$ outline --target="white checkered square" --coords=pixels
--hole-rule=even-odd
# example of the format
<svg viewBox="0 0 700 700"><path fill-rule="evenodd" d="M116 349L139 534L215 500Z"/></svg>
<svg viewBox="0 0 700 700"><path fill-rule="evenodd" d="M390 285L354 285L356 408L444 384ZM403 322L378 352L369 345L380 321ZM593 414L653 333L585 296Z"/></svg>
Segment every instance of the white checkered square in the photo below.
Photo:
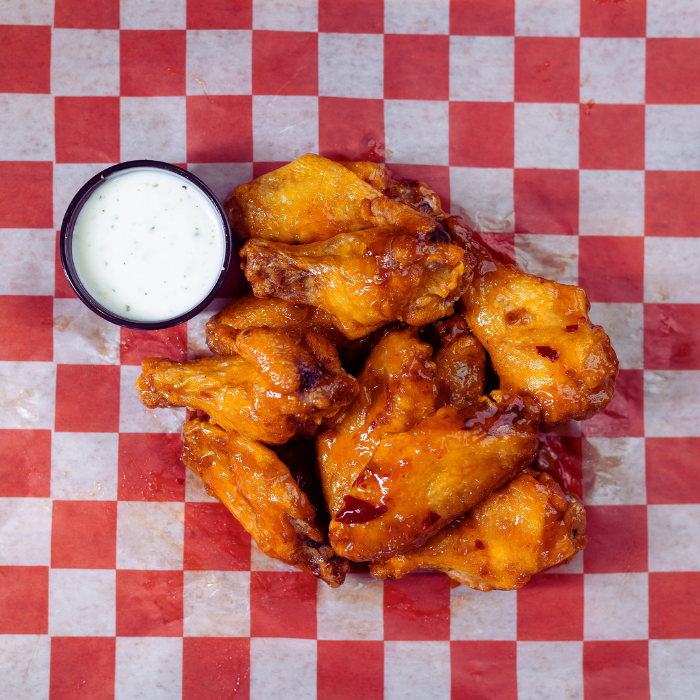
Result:
<svg viewBox="0 0 700 700"><path fill-rule="evenodd" d="M449 642L431 641L386 641L384 647L384 700L423 700L427 698L434 700L449 700L451 687L450 678L450 663Z"/></svg>
<svg viewBox="0 0 700 700"><path fill-rule="evenodd" d="M601 325L609 336L613 347L618 357L621 369L643 369L644 355L644 313L643 304L623 303L592 303L590 315L592 323Z"/></svg>
<svg viewBox="0 0 700 700"><path fill-rule="evenodd" d="M287 572L297 572L298 569L277 559L266 555L251 538L251 563L250 567L251 571Z"/></svg>
<svg viewBox="0 0 700 700"><path fill-rule="evenodd" d="M700 238L645 237L644 299L645 303L700 303L700 276L697 271L700 267Z"/></svg>
<svg viewBox="0 0 700 700"><path fill-rule="evenodd" d="M203 482L201 478L189 469L186 470L185 491L185 498L186 502L207 502L218 503L217 499L207 493Z"/></svg>
<svg viewBox="0 0 700 700"><path fill-rule="evenodd" d="M519 700L557 700L561 698L583 699L583 642L548 642L517 642L517 680Z"/></svg>
<svg viewBox="0 0 700 700"><path fill-rule="evenodd" d="M56 377L56 369L54 363L42 362L8 362L0 362L0 429L52 429L54 425Z"/></svg>
<svg viewBox="0 0 700 700"><path fill-rule="evenodd" d="M0 24L13 25L53 25L54 9L55 0L31 0L22 2L4 2L0 4Z"/></svg>
<svg viewBox="0 0 700 700"><path fill-rule="evenodd" d="M384 0L384 24L385 34L449 34L449 0Z"/></svg>
<svg viewBox="0 0 700 700"><path fill-rule="evenodd" d="M116 561L118 569L177 570L182 569L183 563L184 533L184 504L173 502L129 502L119 501L117 508L117 548Z"/></svg>
<svg viewBox="0 0 700 700"><path fill-rule="evenodd" d="M695 696L700 685L700 640L696 639L684 640L649 640L649 676L651 700L687 700Z"/></svg>
<svg viewBox="0 0 700 700"><path fill-rule="evenodd" d="M383 36L379 34L360 34L320 33L319 38L318 56L319 80L319 95L336 97L382 99L383 95L384 62L383 55Z"/></svg>
<svg viewBox="0 0 700 700"><path fill-rule="evenodd" d="M373 579L369 574L348 574L342 587L338 589L331 589L324 582L318 581L317 602L318 639L327 640L383 640L383 582ZM352 617L347 616L348 609L353 611Z"/></svg>
<svg viewBox="0 0 700 700"><path fill-rule="evenodd" d="M483 102L484 101L511 102L514 98L514 38L508 37L450 36L450 100Z"/></svg>
<svg viewBox="0 0 700 700"><path fill-rule="evenodd" d="M579 175L579 235L632 236L644 236L644 171L580 170Z"/></svg>
<svg viewBox="0 0 700 700"><path fill-rule="evenodd" d="M318 153L318 98L305 96L257 96L253 96L253 122L254 160L259 162L274 161L290 161L308 152Z"/></svg>
<svg viewBox="0 0 700 700"><path fill-rule="evenodd" d="M523 270L531 274L555 280L563 284L576 285L578 281L578 236L560 235L515 234L515 250L516 264Z"/></svg>
<svg viewBox="0 0 700 700"><path fill-rule="evenodd" d="M53 499L68 500L116 500L118 484L118 433L84 433L60 432L53 434L51 449L51 495Z"/></svg>
<svg viewBox="0 0 700 700"><path fill-rule="evenodd" d="M583 478L584 498L586 505L646 505L645 451L643 438L604 438L598 437L582 439Z"/></svg>
<svg viewBox="0 0 700 700"><path fill-rule="evenodd" d="M197 176L209 186L222 204L228 193L237 186L253 179L253 163L209 163L193 164L189 163L188 171Z"/></svg>
<svg viewBox="0 0 700 700"><path fill-rule="evenodd" d="M120 61L119 30L68 29L54 29L52 35L51 86L53 95L82 96L96 96L119 95L120 89Z"/></svg>
<svg viewBox="0 0 700 700"><path fill-rule="evenodd" d="M694 0L647 0L647 37L680 37L695 38L700 37L700 5Z"/></svg>
<svg viewBox="0 0 700 700"><path fill-rule="evenodd" d="M186 162L186 97L124 97L120 98L121 118L121 161L140 159L152 159L175 163Z"/></svg>
<svg viewBox="0 0 700 700"><path fill-rule="evenodd" d="M300 31L311 32L318 32L318 3L313 0L253 0L253 29L262 30Z"/></svg>
<svg viewBox="0 0 700 700"><path fill-rule="evenodd" d="M700 523L700 504L670 504L666 505L648 505L649 567L649 571L700 571L700 542L696 536Z"/></svg>
<svg viewBox="0 0 700 700"><path fill-rule="evenodd" d="M514 155L516 168L532 168L577 169L579 150L579 106L575 104L561 104L515 103Z"/></svg>
<svg viewBox="0 0 700 700"><path fill-rule="evenodd" d="M114 164L104 163L93 164L80 163L76 164L53 164L53 198L54 228L60 230L66 210L73 198L84 184L95 175Z"/></svg>
<svg viewBox="0 0 700 700"><path fill-rule="evenodd" d="M676 170L683 171L700 169L700 105L647 105L645 109L646 113L645 125L646 137L645 144L646 150L645 162L647 170Z"/></svg>
<svg viewBox="0 0 700 700"><path fill-rule="evenodd" d="M649 634L648 615L649 608L648 599L648 575L644 573L617 573L613 574L584 574L584 639L589 640L620 640L647 639Z"/></svg>
<svg viewBox="0 0 700 700"><path fill-rule="evenodd" d="M452 640L517 640L517 591L492 591L488 592L476 591L466 586L460 586L450 591L450 636Z"/></svg>
<svg viewBox="0 0 700 700"><path fill-rule="evenodd" d="M515 34L522 36L554 36L575 37L579 35L580 29L580 0L515 0Z"/></svg>
<svg viewBox="0 0 700 700"><path fill-rule="evenodd" d="M5 497L0 499L0 566L50 566L52 504L49 499L37 498L13 498Z"/></svg>
<svg viewBox="0 0 700 700"><path fill-rule="evenodd" d="M46 700L49 696L50 670L50 651L51 641L49 636L43 635L0 635L0 697L9 699L34 700Z"/></svg>
<svg viewBox="0 0 700 700"><path fill-rule="evenodd" d="M645 40L641 38L582 38L580 46L580 102L586 103L592 100L596 103L625 104L643 104L645 97Z"/></svg>
<svg viewBox="0 0 700 700"><path fill-rule="evenodd" d="M35 94L0 94L0 145L0 160L12 161L16 160L53 161L55 152L54 137L54 101L52 96Z"/></svg>
<svg viewBox="0 0 700 700"><path fill-rule="evenodd" d="M184 612L183 628L185 636L228 637L248 637L250 633L250 571L185 571L183 596Z"/></svg>
<svg viewBox="0 0 700 700"><path fill-rule="evenodd" d="M449 103L441 101L413 100L385 100L385 118L386 162L399 163L449 165Z"/></svg>
<svg viewBox="0 0 700 700"><path fill-rule="evenodd" d="M317 680L317 667L316 640L311 640L276 638L250 638L250 700L268 700L272 698L293 698L297 700L316 700Z"/></svg>
<svg viewBox="0 0 700 700"><path fill-rule="evenodd" d="M700 371L659 371L644 370L644 399L645 433L646 437L700 437L700 425L698 421L697 400L700 390Z"/></svg>
<svg viewBox="0 0 700 700"><path fill-rule="evenodd" d="M465 216L477 231L514 232L514 171L510 169L495 169L456 167L450 169L450 189L451 197L450 210L452 214Z"/></svg>
<svg viewBox="0 0 700 700"><path fill-rule="evenodd" d="M131 637L116 637L116 643L114 699L119 700L171 700L182 697L182 660L183 638L159 637L135 638Z"/></svg>
<svg viewBox="0 0 700 700"><path fill-rule="evenodd" d="M248 30L192 30L187 32L187 73L205 82L207 92L212 95L244 95L252 93L252 32ZM186 90L188 95L200 95L205 94L204 86L192 77L187 77Z"/></svg>
<svg viewBox="0 0 700 700"><path fill-rule="evenodd" d="M55 232L51 229L0 229L0 294L33 295L53 295L55 280Z"/></svg>
<svg viewBox="0 0 700 700"><path fill-rule="evenodd" d="M120 29L155 30L186 29L186 0L120 0Z"/></svg>
<svg viewBox="0 0 700 700"><path fill-rule="evenodd" d="M111 570L49 569L49 634L53 636L114 636L116 632L116 571Z"/></svg>

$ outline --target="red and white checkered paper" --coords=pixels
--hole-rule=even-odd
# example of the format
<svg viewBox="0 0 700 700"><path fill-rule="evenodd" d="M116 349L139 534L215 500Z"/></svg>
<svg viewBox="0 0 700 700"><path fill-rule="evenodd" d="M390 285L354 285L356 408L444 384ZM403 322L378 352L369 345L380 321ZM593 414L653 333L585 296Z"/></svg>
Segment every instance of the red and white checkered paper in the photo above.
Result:
<svg viewBox="0 0 700 700"><path fill-rule="evenodd" d="M3 0L0 4L0 568L0 699L162 700L221 698L487 700L686 700L700 693L700 273L700 4L695 0L104 0ZM182 410L146 411L133 389L141 358L157 354L181 359L202 353L204 314L187 325L153 334L120 329L92 316L67 286L56 251L56 237L66 205L91 175L114 162L147 157L184 164L222 196L232 187L310 150L331 157L378 160L395 175L430 182L455 213L463 213L529 271L587 288L592 318L607 328L622 363L617 395L605 413L547 439L565 457L586 502L590 545L570 566L535 579L521 591L483 593L449 586L445 575L416 575L384 583L354 572L339 591L261 555L235 520L187 473L179 458ZM240 290L240 273L234 271L223 298Z"/></svg>

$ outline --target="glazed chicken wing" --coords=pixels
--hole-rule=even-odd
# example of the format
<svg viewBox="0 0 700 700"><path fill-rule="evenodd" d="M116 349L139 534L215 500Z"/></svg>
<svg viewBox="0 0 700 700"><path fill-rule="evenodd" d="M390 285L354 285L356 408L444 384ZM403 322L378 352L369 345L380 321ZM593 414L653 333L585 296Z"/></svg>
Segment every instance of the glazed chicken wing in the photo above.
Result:
<svg viewBox="0 0 700 700"><path fill-rule="evenodd" d="M448 526L420 547L371 566L371 573L378 578L398 578L417 569L440 570L456 580L478 590L511 590L520 588L535 574L570 561L576 553L585 547L585 510L576 496L566 495L550 476L527 469L486 498L466 515Z"/></svg>
<svg viewBox="0 0 700 700"><path fill-rule="evenodd" d="M434 363L430 359L433 348L418 339L416 331L412 329L387 334L372 351L358 377L359 393L348 409L333 428L319 437L317 443L320 471L324 494L332 517L344 506L343 497L348 493L356 479L370 460L383 435L410 430L417 422L433 413L436 392Z"/></svg>
<svg viewBox="0 0 700 700"><path fill-rule="evenodd" d="M509 397L498 391L461 413L445 406L407 432L384 436L367 466L360 474L344 499L344 505L331 522L329 532L332 546L338 554L354 560L383 560L421 545L434 534L468 510L530 463L537 447L539 410L530 397Z"/></svg>
<svg viewBox="0 0 700 700"><path fill-rule="evenodd" d="M533 396L540 406L542 414L542 430L550 430L562 421L586 419L605 408L614 395L615 380L618 373L618 361L609 339L601 327L591 324L588 315L590 305L583 289L534 276L523 272L513 265L505 265L493 260L485 250L475 243L470 247L479 259L473 282L464 294L465 316L470 328L489 353L493 367L500 379L500 388L507 392Z"/></svg>
<svg viewBox="0 0 700 700"><path fill-rule="evenodd" d="M209 492L224 504L252 537L261 550L270 556L319 577L332 587L338 587L343 583L348 563L335 555L316 523L314 508L294 480L285 464L269 449L232 431L225 431L205 419L197 418L186 422L183 433L183 459L188 467L202 478Z"/></svg>
<svg viewBox="0 0 700 700"><path fill-rule="evenodd" d="M235 339L236 354L228 357L209 357L185 363L179 363L161 358L149 358L142 363L142 374L135 385L148 408L179 406L202 410L210 416L213 422L225 429L239 432L246 437L271 444L281 444L297 434L312 435L321 424L329 421L347 407L357 394L357 381L342 370L337 352L330 342L314 333L296 334L262 328L251 328L239 333Z"/></svg>
<svg viewBox="0 0 700 700"><path fill-rule="evenodd" d="M454 303L464 291L470 278L474 258L457 246L449 244L449 236L437 229L427 236L409 234L395 228L385 227L343 234L322 242L295 246L255 239L249 240L241 251L246 276L256 297L274 296L293 303L315 306L332 315L335 323L349 339L360 338L387 323L398 320L417 326L434 321L452 312Z"/></svg>
<svg viewBox="0 0 700 700"><path fill-rule="evenodd" d="M343 165L313 154L307 154L282 167L236 188L227 197L225 206L232 228L240 239L257 238L288 243L306 243L328 239L338 234L389 224L403 227L413 232L429 232L436 227L428 216L387 198Z"/></svg>

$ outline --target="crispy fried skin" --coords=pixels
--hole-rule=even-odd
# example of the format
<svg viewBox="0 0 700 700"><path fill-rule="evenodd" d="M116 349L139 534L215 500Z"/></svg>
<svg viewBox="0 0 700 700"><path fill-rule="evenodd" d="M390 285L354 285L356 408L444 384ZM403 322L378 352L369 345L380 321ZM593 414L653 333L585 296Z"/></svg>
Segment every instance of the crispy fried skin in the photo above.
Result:
<svg viewBox="0 0 700 700"><path fill-rule="evenodd" d="M585 510L576 496L565 495L553 479L545 474L527 469L486 498L466 515L453 523L418 548L371 566L371 573L378 578L398 578L418 568L443 571L456 580L478 590L511 590L521 588L535 574L570 561L576 553L585 547Z"/></svg>
<svg viewBox="0 0 700 700"><path fill-rule="evenodd" d="M328 239L338 234L389 224L399 226L414 232L429 232L436 227L429 217L402 204L390 200L343 165L313 154L307 154L282 167L234 189L226 198L225 208L233 229L240 240L256 238L287 243L306 243Z"/></svg>
<svg viewBox="0 0 700 700"><path fill-rule="evenodd" d="M497 391L464 412L445 406L407 432L384 436L367 466L358 477L347 495L343 509L337 513L330 526L330 542L337 553L353 560L383 560L419 546L441 529L468 510L517 473L531 461L537 447L539 410L530 397L509 397Z"/></svg>
<svg viewBox="0 0 700 700"><path fill-rule="evenodd" d="M330 430L317 439L320 474L329 511L333 517L344 505L343 497L349 492L356 479L369 462L382 436L411 429L417 422L433 413L436 393L435 366L431 360L432 348L418 339L416 330L388 333L375 347L358 377L359 393L339 422Z"/></svg>
<svg viewBox="0 0 700 700"><path fill-rule="evenodd" d="M583 288L558 283L522 272L517 267L496 262L483 248L472 242L469 247L479 259L473 282L463 297L466 318L470 328L489 353L502 390L534 397L542 411L542 431L551 430L562 421L586 419L605 408L614 395L615 380L618 373L618 361L609 339L601 327L591 324L588 315L590 306Z"/></svg>
<svg viewBox="0 0 700 700"><path fill-rule="evenodd" d="M253 327L239 333L235 339L236 356L204 358L186 363L178 363L162 358L149 358L142 363L142 374L135 385L144 404L150 407L184 406L206 412L216 424L227 430L235 430L247 437L271 444L281 444L298 434L312 435L322 423L330 421L351 403L357 393L357 381L342 370L335 348L325 339L313 333L299 334Z"/></svg>
<svg viewBox="0 0 700 700"><path fill-rule="evenodd" d="M195 418L186 422L183 433L183 459L188 467L203 479L209 491L226 506L265 553L322 579L331 587L338 587L343 583L348 563L335 555L316 523L314 508L293 479L288 468L270 449L235 432L225 431L203 418Z"/></svg>
<svg viewBox="0 0 700 700"><path fill-rule="evenodd" d="M432 322L452 312L454 303L464 291L470 279L474 257L449 242L449 236L437 229L427 236L410 234L394 228L386 227L342 234L323 242L295 246L255 239L249 240L241 250L245 273L257 297L275 296L293 303L316 306L333 316L334 322L349 339L357 339L390 322L399 320L417 326Z"/></svg>

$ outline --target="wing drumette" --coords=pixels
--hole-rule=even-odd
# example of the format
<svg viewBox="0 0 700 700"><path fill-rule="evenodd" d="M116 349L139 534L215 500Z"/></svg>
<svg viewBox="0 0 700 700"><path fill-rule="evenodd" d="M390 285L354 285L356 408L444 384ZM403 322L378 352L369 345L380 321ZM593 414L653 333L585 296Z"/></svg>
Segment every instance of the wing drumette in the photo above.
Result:
<svg viewBox="0 0 700 700"><path fill-rule="evenodd" d="M300 490L285 464L269 449L232 431L225 431L203 418L195 418L186 422L183 433L183 459L188 467L202 478L210 492L226 506L252 537L261 550L270 556L319 577L333 588L343 584L348 562L336 556L316 523L316 513L305 494Z"/></svg>

